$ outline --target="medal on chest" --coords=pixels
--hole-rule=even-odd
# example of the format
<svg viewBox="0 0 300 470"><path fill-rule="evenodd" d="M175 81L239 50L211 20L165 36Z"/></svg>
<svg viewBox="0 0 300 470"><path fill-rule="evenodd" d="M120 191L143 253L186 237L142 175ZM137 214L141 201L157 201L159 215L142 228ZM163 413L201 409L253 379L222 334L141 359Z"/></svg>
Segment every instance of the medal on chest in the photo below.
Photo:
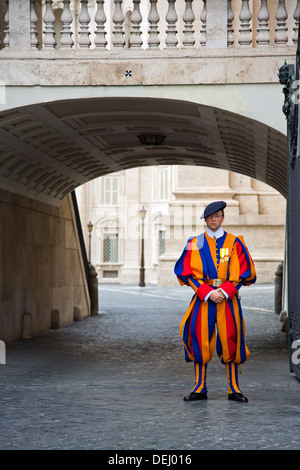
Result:
<svg viewBox="0 0 300 470"><path fill-rule="evenodd" d="M229 248L221 248L220 251L220 262L223 263L229 260Z"/></svg>

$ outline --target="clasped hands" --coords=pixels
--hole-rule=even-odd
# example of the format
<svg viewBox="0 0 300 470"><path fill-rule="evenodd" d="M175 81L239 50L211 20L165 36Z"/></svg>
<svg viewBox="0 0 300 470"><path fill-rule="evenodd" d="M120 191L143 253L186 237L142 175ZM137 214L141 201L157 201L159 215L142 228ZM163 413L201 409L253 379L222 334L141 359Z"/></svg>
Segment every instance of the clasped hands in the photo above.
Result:
<svg viewBox="0 0 300 470"><path fill-rule="evenodd" d="M224 294L220 288L216 289L217 290L212 291L209 298L216 303L220 303L227 298L225 296Z"/></svg>

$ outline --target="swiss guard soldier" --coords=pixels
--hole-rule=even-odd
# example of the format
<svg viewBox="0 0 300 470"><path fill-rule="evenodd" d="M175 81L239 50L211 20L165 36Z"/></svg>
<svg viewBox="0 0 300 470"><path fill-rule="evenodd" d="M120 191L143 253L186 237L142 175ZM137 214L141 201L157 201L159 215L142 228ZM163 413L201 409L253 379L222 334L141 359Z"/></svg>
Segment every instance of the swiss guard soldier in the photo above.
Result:
<svg viewBox="0 0 300 470"><path fill-rule="evenodd" d="M206 376L207 364L212 358L215 347L221 363L225 364L229 386L227 399L239 402L249 402L241 392L238 381L238 366L246 361L249 355L248 349L245 343L245 326L238 292L241 286L256 283L256 274L254 264L242 236L237 237L223 230L224 212L226 205L225 201L215 201L206 207L201 217L205 219L207 229L205 233L189 238L181 256L175 265L175 273L181 285L188 285L192 287L195 293L180 325L180 333L185 349L185 360L189 362L194 361L195 377L195 385L188 396L184 397L184 401L207 400Z"/></svg>

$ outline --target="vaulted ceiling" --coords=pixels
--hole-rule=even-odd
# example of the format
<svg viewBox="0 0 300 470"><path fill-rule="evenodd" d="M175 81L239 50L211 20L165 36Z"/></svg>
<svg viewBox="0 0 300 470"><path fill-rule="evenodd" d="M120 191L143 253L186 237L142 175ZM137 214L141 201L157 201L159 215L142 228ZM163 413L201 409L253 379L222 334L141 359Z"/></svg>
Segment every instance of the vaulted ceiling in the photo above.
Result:
<svg viewBox="0 0 300 470"><path fill-rule="evenodd" d="M185 165L197 165L224 169L250 176L268 184L286 197L286 136L262 123L220 109L184 101L152 98L94 98L48 102L13 109L0 113L0 187L48 203L58 205L68 193L83 183L108 173L139 166L168 164ZM157 135L165 137L161 145L147 145L141 143L141 135Z"/></svg>

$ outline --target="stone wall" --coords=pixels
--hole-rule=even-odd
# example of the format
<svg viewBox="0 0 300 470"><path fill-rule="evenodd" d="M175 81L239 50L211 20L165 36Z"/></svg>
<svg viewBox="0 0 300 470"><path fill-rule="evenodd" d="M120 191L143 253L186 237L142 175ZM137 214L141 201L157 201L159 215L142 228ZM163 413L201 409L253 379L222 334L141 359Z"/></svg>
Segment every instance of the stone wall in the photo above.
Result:
<svg viewBox="0 0 300 470"><path fill-rule="evenodd" d="M71 196L65 198L60 208L41 203L25 197L18 196L0 189L0 339L6 342L10 342L21 338L30 338L52 328L57 328L66 323L90 314L90 303L75 221Z"/></svg>

